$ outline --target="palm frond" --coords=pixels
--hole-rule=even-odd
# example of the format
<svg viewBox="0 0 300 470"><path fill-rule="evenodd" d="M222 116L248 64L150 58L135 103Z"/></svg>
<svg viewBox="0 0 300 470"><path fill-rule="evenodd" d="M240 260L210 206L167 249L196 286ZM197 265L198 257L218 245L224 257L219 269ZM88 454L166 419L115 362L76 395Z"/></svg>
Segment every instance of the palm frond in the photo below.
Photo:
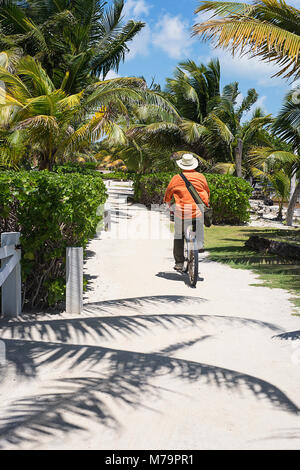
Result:
<svg viewBox="0 0 300 470"><path fill-rule="evenodd" d="M194 26L194 34L199 36L204 40L212 40L217 47L222 47L241 54L248 54L259 57L263 60L273 61L282 67L275 76L283 75L286 77L299 76L300 63L299 58L300 44L299 11L280 0L262 0L251 5L238 4L236 10L232 3L214 2L204 2L199 11L211 11L213 16L219 17Z"/></svg>
<svg viewBox="0 0 300 470"><path fill-rule="evenodd" d="M287 164L292 165L296 163L300 163L300 157L296 154L290 152L274 150L273 148L267 147L254 147L249 153L249 157L251 162L255 165L262 166L266 164L272 167L274 164L278 163L282 165Z"/></svg>
<svg viewBox="0 0 300 470"><path fill-rule="evenodd" d="M98 44L94 48L94 53L90 64L93 72L98 75L102 73L104 79L110 70L114 70L118 72L120 62L124 61L126 53L131 49L127 44L129 42L141 31L145 24L141 22L129 21L118 35L112 38L109 34L100 40Z"/></svg>
<svg viewBox="0 0 300 470"><path fill-rule="evenodd" d="M246 3L238 2L231 2L217 1L219 2L213 1L208 0L206 1L201 1L201 6L196 9L195 13L197 14L203 12L211 12L212 16L220 16L239 15L246 15L252 12L255 6Z"/></svg>
<svg viewBox="0 0 300 470"><path fill-rule="evenodd" d="M241 119L244 113L249 111L253 105L257 102L258 98L258 94L254 88L248 90L247 95L243 100L240 106L237 111L237 112L238 119Z"/></svg>
<svg viewBox="0 0 300 470"><path fill-rule="evenodd" d="M234 137L227 125L217 116L213 113L211 113L209 117L209 121L211 121L213 125L217 132L224 141L228 144L229 144L233 141Z"/></svg>
<svg viewBox="0 0 300 470"><path fill-rule="evenodd" d="M217 163L213 166L212 171L217 173L224 174L234 175L236 167L235 169L235 163L223 163L219 162L221 163Z"/></svg>
<svg viewBox="0 0 300 470"><path fill-rule="evenodd" d="M208 128L203 125L197 123L197 122L185 120L182 120L180 127L184 133L184 137L187 142L191 144L194 143L198 141L208 133Z"/></svg>

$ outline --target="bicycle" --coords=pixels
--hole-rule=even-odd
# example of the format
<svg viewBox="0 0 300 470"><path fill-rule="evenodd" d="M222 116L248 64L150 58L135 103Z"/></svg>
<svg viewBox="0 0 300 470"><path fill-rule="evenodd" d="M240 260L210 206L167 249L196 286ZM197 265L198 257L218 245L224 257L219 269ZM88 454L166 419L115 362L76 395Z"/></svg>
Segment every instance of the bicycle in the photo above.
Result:
<svg viewBox="0 0 300 470"><path fill-rule="evenodd" d="M188 226L185 231L184 236L184 253L185 259L184 263L183 272L188 273L190 283L192 287L196 287L198 279L199 268L199 264L198 247L196 236L196 232L194 231L192 226Z"/></svg>

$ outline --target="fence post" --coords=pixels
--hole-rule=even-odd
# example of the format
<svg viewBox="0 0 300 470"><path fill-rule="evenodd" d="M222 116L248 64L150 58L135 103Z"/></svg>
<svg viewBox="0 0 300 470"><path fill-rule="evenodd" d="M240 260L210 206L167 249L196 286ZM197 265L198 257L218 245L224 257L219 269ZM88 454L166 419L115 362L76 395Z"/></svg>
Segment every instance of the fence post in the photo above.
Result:
<svg viewBox="0 0 300 470"><path fill-rule="evenodd" d="M18 317L21 313L22 308L21 287L21 268L20 264L21 256L21 250L17 248L16 253L19 261L14 269L7 278L2 287L2 302L1 300L2 308L2 315L5 315L9 317ZM9 245L19 245L20 237L20 232L9 232L7 233L1 233L1 247ZM8 263L10 258L2 259L1 267L4 267Z"/></svg>
<svg viewBox="0 0 300 470"><path fill-rule="evenodd" d="M79 314L82 312L83 304L83 248L75 247L68 247L66 250L66 312L72 314Z"/></svg>

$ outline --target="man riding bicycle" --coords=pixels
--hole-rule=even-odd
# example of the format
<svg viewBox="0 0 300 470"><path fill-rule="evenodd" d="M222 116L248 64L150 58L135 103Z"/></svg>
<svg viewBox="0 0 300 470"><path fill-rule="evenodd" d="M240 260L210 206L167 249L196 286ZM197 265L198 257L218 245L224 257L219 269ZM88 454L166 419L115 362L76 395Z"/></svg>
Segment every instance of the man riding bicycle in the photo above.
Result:
<svg viewBox="0 0 300 470"><path fill-rule="evenodd" d="M170 206L173 196L175 200L175 212L174 217L175 225L174 246L175 270L182 271L184 264L184 233L188 226L192 226L197 238L199 251L203 246L204 215L197 205L189 191L183 178L178 174L173 177L169 184L164 197L164 202ZM183 171L182 173L198 192L205 205L209 206L209 200L210 192L207 181L204 175L196 171L199 163L197 159L192 154L184 154L181 159L176 162L179 167Z"/></svg>

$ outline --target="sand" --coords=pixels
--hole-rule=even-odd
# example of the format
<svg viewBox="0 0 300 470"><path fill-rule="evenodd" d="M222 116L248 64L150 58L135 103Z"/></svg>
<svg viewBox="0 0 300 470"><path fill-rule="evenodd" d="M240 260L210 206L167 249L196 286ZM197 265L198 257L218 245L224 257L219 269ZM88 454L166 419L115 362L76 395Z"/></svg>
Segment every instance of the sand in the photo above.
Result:
<svg viewBox="0 0 300 470"><path fill-rule="evenodd" d="M172 242L167 215L149 211L142 207L125 204L123 184L112 184L110 188L110 204L119 210L112 215L112 232L100 232L90 244L85 270L91 280L84 299L84 311L81 316L55 315L25 316L17 321L0 320L0 335L5 344L7 360L1 367L0 399L0 449L148 449L152 450L199 449L300 449L300 319L287 291L262 287L256 275L247 270L238 270L210 261L205 254L201 255L200 276L196 289L190 287L185 276L173 271Z"/></svg>

